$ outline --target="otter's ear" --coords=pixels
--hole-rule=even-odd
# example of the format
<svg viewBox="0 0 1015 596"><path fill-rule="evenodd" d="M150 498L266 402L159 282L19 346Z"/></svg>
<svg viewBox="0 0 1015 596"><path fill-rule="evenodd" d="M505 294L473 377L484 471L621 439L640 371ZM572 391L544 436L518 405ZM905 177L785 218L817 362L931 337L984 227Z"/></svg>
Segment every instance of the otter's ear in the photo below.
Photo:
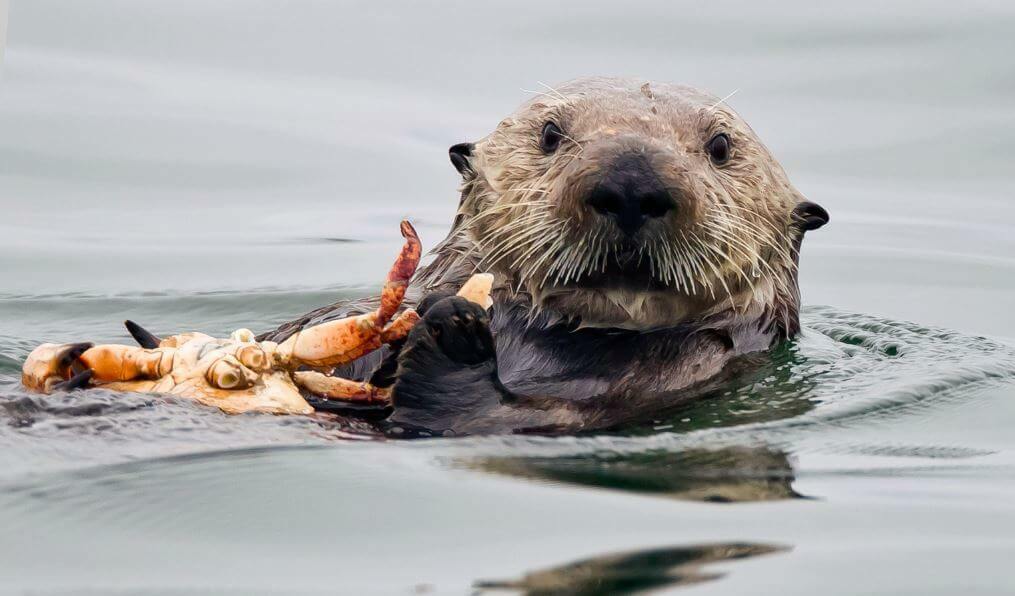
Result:
<svg viewBox="0 0 1015 596"><path fill-rule="evenodd" d="M452 164L459 173L465 177L469 177L474 174L471 162L472 152L475 147L474 143L459 143L450 147L449 152L449 156Z"/></svg>
<svg viewBox="0 0 1015 596"><path fill-rule="evenodd" d="M800 227L801 231L811 231L819 228L829 222L829 214L824 208L814 202L804 201L797 204L793 211L793 219Z"/></svg>

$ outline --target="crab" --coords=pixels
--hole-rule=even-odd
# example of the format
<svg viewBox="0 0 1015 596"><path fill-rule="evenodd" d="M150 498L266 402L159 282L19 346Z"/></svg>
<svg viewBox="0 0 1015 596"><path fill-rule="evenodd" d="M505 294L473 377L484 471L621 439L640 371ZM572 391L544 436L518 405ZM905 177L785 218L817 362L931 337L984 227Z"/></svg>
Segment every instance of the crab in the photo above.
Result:
<svg viewBox="0 0 1015 596"><path fill-rule="evenodd" d="M142 347L93 343L43 344L31 351L22 368L22 382L27 389L42 393L96 386L113 391L158 393L178 396L216 407L228 414L259 412L275 414L310 414L315 410L302 395L301 389L322 399L376 404L390 401L390 389L329 375L334 367L347 364L387 344L403 339L420 317L411 307L398 312L421 255L421 243L412 225L403 220L400 230L406 242L389 272L377 310L305 328L282 342L256 341L253 332L240 328L224 339L197 332L182 333L161 339L129 320L126 328ZM493 275L480 273L472 277L460 288L459 295L488 307Z"/></svg>

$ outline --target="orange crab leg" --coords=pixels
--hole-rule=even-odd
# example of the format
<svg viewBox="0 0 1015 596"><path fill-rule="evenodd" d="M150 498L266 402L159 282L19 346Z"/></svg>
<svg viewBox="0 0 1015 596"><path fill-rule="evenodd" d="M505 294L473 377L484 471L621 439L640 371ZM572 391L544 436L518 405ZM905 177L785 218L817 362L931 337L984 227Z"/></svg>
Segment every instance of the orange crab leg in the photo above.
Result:
<svg viewBox="0 0 1015 596"><path fill-rule="evenodd" d="M406 241L398 257L389 272L387 280L381 295L381 305L376 314L377 318L375 324L379 327L383 327L394 315L403 300L409 282L415 272L421 256L422 247L416 231L408 221L402 221L400 225L401 232Z"/></svg>
<svg viewBox="0 0 1015 596"><path fill-rule="evenodd" d="M158 349L152 350L122 345L105 345L93 346L87 343L58 345L45 343L32 351L23 366L22 382L27 388L45 392L51 390L58 382L69 380L85 370L90 371L87 381L101 383L139 379L156 379L168 373L172 368L174 349Z"/></svg>
<svg viewBox="0 0 1015 596"><path fill-rule="evenodd" d="M409 281L414 273L421 257L421 245L415 230L407 221L402 221L401 230L406 241L398 257L389 272L387 281L382 291L380 307L375 312L328 322L301 330L280 345L279 350L283 363L292 366L305 365L321 368L331 367L350 362L379 347L383 342L385 327L402 303ZM403 315L396 319L395 333L406 331L411 326L408 315Z"/></svg>
<svg viewBox="0 0 1015 596"><path fill-rule="evenodd" d="M118 345L99 345L89 349L78 357L80 364L93 371L93 380L97 382L128 381L138 379L156 379L171 371L175 349L165 348L151 350L132 346Z"/></svg>
<svg viewBox="0 0 1015 596"><path fill-rule="evenodd" d="M420 315L413 309L407 309L401 313L386 327L382 331L379 337L379 344L387 344L402 339L408 335L412 328L420 319Z"/></svg>
<svg viewBox="0 0 1015 596"><path fill-rule="evenodd" d="M291 364L309 366L319 368L329 368L353 361L379 348L384 344L404 338L419 319L415 310L408 309L398 315L389 325L378 331L373 327L368 326L369 320L373 313L327 323L307 329L300 333L301 337L293 344L290 359Z"/></svg>
<svg viewBox="0 0 1015 596"><path fill-rule="evenodd" d="M366 382L359 382L341 378L329 376L314 371L301 371L292 374L297 385L316 395L329 399L365 403L387 403L390 399L390 389L376 387Z"/></svg>

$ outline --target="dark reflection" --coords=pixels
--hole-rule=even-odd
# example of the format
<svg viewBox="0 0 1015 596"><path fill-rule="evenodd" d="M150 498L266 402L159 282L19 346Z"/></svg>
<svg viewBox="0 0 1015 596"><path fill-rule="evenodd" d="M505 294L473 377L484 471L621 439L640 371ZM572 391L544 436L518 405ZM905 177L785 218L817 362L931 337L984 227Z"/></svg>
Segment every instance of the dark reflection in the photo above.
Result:
<svg viewBox="0 0 1015 596"><path fill-rule="evenodd" d="M724 572L709 572L702 569L708 564L785 551L786 547L771 545L743 543L721 544L653 549L629 553L605 555L578 561L557 567L533 571L516 580L480 581L475 584L481 593L491 590L509 590L530 596L571 595L629 594L662 587L671 587L713 580L724 576Z"/></svg>
<svg viewBox="0 0 1015 596"><path fill-rule="evenodd" d="M652 451L630 454L603 453L572 456L548 457L493 457L480 460L470 465L486 471L533 479L651 494L686 500L723 503L788 499L802 497L791 487L794 480L793 469L787 455L780 451L763 447L729 447L713 450L695 449L676 452L666 451Z"/></svg>

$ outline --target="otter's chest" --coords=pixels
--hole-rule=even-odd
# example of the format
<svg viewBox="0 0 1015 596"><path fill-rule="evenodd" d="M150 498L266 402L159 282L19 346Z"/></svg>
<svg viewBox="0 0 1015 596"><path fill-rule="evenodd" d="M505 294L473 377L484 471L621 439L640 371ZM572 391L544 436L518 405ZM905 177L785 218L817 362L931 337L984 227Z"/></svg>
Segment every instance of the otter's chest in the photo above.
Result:
<svg viewBox="0 0 1015 596"><path fill-rule="evenodd" d="M501 380L508 388L521 393L538 393L578 400L609 394L644 392L675 391L715 375L732 355L718 339L680 329L644 332L592 329L575 329L562 325L543 327L531 326L528 321L509 316L498 316L494 314L492 328L496 343L498 366Z"/></svg>

